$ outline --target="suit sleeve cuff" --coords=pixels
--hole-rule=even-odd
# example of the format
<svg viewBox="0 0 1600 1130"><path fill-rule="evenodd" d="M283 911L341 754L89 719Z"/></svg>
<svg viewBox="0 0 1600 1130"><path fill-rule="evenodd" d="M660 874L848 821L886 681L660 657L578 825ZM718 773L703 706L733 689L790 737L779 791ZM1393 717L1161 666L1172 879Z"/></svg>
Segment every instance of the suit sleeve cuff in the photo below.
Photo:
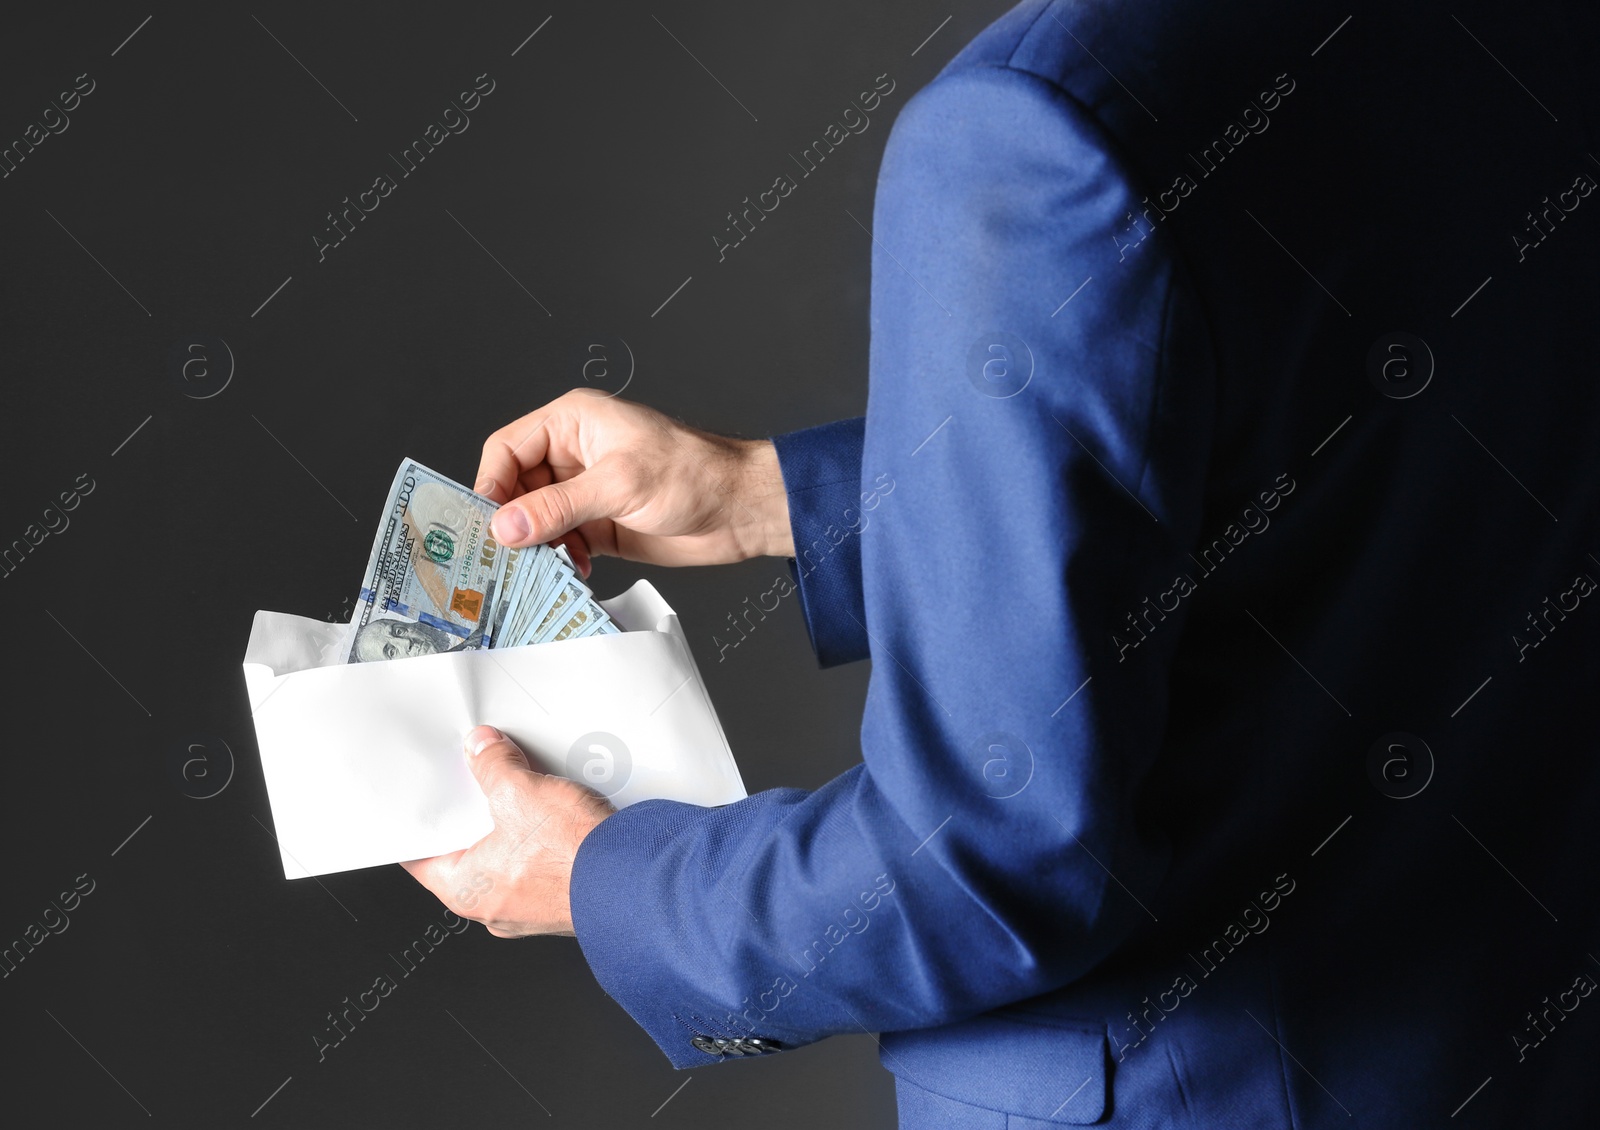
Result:
<svg viewBox="0 0 1600 1130"><path fill-rule="evenodd" d="M760 1037L793 1046L820 1038L823 1033L804 1033L767 1025L765 1008L751 1008L750 994L767 987L769 978L751 980L750 962L728 952L725 943L741 932L715 920L731 907L724 889L715 887L712 912L692 911L704 894L705 876L724 875L729 863L728 845L761 843L807 793L779 788L715 810L657 798L632 804L601 821L582 842L574 861L569 894L574 933L595 979L657 1045L676 1069L700 1067L726 1061L722 1055L698 1046L697 1039Z"/></svg>
<svg viewBox="0 0 1600 1130"><path fill-rule="evenodd" d="M861 568L860 534L866 527L861 480L861 459L865 428L865 417L845 420L773 437L786 492L796 556L788 563L797 582L808 632L820 665L827 668L869 656Z"/></svg>
<svg viewBox="0 0 1600 1130"><path fill-rule="evenodd" d="M602 987L656 1043L675 1068L706 1066L720 1057L697 1050L690 1041L698 1034L665 999L670 993L657 968L666 955L652 951L658 948L672 949L673 931L640 930L630 903L641 855L647 859L669 847L671 832L647 810L654 807L671 807L660 802L645 801L613 814L596 826L583 841L575 858L569 894L574 931L588 965Z"/></svg>

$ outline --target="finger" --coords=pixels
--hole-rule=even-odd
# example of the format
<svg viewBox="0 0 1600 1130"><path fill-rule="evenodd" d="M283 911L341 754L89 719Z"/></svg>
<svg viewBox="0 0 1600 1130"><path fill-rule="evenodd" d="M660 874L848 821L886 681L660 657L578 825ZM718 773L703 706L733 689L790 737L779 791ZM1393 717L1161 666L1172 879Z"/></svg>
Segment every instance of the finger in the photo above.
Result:
<svg viewBox="0 0 1600 1130"><path fill-rule="evenodd" d="M611 518L585 523L576 530L583 538L591 564L595 558L602 556L622 556L618 543L619 528Z"/></svg>
<svg viewBox="0 0 1600 1130"><path fill-rule="evenodd" d="M447 888L449 867L445 857L433 857L408 861L401 861L400 865L424 887L438 896Z"/></svg>
<svg viewBox="0 0 1600 1130"><path fill-rule="evenodd" d="M463 865L466 848L447 855L409 861L401 861L400 865L448 909L457 916L478 922L471 913L478 901L478 890L467 882Z"/></svg>
<svg viewBox="0 0 1600 1130"><path fill-rule="evenodd" d="M486 796L490 796L511 777L527 773L530 769L529 762L521 749L500 731L492 726L482 725L469 732L464 739L464 747L469 756L471 770Z"/></svg>
<svg viewBox="0 0 1600 1130"><path fill-rule="evenodd" d="M581 579L587 580L592 570L592 552L583 533L574 529L562 537L556 544L565 546Z"/></svg>
<svg viewBox="0 0 1600 1130"><path fill-rule="evenodd" d="M511 498L523 472L544 462L548 452L549 438L546 426L554 406L553 402L493 432L484 443L474 490L503 504Z"/></svg>
<svg viewBox="0 0 1600 1130"><path fill-rule="evenodd" d="M473 489L476 493L486 497L498 504L502 504L508 500L506 490L491 476L480 476Z"/></svg>
<svg viewBox="0 0 1600 1130"><path fill-rule="evenodd" d="M552 541L592 520L617 517L624 505L625 489L613 466L602 460L592 468L566 480L554 482L513 499L496 512L492 521L493 534L502 545L513 547Z"/></svg>
<svg viewBox="0 0 1600 1130"><path fill-rule="evenodd" d="M511 494L514 497L540 488L555 480L557 476L549 462L544 462L532 467L525 468Z"/></svg>

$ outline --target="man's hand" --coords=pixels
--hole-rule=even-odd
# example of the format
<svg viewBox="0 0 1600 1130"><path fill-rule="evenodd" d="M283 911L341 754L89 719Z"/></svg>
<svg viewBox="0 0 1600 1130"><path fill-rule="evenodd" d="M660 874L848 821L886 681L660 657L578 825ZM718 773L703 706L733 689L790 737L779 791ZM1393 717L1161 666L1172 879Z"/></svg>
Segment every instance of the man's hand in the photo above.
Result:
<svg viewBox="0 0 1600 1130"><path fill-rule="evenodd" d="M775 449L770 441L723 437L693 429L642 405L578 388L493 433L485 443L475 490L502 504L492 523L499 543L512 547L563 540L585 578L594 553L663 565L722 564L764 555L793 556L787 501Z"/></svg>
<svg viewBox="0 0 1600 1130"><path fill-rule="evenodd" d="M468 733L464 744L474 774L489 801L496 829L471 847L445 855L401 864L458 916L485 924L491 934L506 938L540 934L574 935L569 898L570 875L578 848L590 830L614 811L607 800L584 786L531 769L523 752L498 730L482 725Z"/></svg>

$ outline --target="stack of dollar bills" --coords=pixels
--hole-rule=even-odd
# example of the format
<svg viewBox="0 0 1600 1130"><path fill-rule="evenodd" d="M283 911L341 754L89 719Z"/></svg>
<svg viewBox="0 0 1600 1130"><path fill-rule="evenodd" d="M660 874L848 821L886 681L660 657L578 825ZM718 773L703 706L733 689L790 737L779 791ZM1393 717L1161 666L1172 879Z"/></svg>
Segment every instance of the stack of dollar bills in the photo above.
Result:
<svg viewBox="0 0 1600 1130"><path fill-rule="evenodd" d="M622 631L594 599L564 548L541 545L507 549L494 541L489 525L498 504L408 458L399 466L371 552L345 644L346 662L371 662L445 652L514 647Z"/></svg>

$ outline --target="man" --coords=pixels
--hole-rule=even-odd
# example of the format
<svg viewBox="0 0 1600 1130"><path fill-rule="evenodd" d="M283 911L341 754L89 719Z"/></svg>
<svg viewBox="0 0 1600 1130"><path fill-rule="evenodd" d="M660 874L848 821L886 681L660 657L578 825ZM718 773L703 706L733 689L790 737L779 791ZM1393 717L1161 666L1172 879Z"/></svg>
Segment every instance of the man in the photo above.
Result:
<svg viewBox="0 0 1600 1130"><path fill-rule="evenodd" d="M578 785L537 775L494 730L473 731L474 766L507 832L457 855L407 865L450 904L453 875L487 861L506 875L474 913L500 935L574 931L597 977L680 1068L793 1048L837 1032L878 1032L906 1127L1266 1127L1595 1124L1600 964L1593 861L1600 855L1600 722L1586 700L1600 676L1600 575L1596 273L1595 12L1574 3L1366 5L1026 2L975 39L899 116L882 163L873 224L871 380L867 417L754 443L706 436L635 404L571 393L489 437L478 488L503 503L494 533L507 546L565 537L583 567L594 552L675 565L790 556L819 661L874 660L857 768L816 791L772 790L715 811L654 800L611 815ZM537 849L507 847L536 826Z"/></svg>

